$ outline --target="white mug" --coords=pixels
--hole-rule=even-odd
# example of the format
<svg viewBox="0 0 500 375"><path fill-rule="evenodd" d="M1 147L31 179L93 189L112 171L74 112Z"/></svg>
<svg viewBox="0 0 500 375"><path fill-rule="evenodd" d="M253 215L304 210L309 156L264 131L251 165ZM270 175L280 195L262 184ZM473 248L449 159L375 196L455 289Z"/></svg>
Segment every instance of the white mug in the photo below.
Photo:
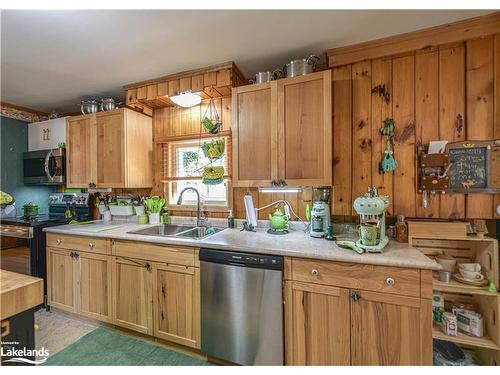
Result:
<svg viewBox="0 0 500 375"><path fill-rule="evenodd" d="M462 269L459 270L459 271L463 278L468 280L475 281L481 281L485 278L484 277L480 272L469 271Z"/></svg>
<svg viewBox="0 0 500 375"><path fill-rule="evenodd" d="M462 263L458 265L459 270L464 270L474 272L480 272L481 270L481 264L477 263Z"/></svg>

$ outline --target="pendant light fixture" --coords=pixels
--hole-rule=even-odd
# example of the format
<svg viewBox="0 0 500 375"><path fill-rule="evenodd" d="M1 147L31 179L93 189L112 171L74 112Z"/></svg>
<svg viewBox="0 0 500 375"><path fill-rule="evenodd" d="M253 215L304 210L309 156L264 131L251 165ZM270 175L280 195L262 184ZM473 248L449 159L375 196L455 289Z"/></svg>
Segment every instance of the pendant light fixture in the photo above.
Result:
<svg viewBox="0 0 500 375"><path fill-rule="evenodd" d="M181 107L185 108L189 108L200 104L201 102L201 98L198 94L188 91L169 97L169 98L173 103Z"/></svg>

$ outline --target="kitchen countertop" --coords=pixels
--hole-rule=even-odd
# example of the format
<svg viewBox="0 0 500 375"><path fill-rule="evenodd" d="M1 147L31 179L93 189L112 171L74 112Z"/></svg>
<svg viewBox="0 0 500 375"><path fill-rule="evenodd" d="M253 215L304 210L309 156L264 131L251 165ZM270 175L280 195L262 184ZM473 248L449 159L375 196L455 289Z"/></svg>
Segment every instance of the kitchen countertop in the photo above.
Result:
<svg viewBox="0 0 500 375"><path fill-rule="evenodd" d="M34 307L42 303L43 301L43 279L0 269L0 286L1 306L0 319L2 320L10 317Z"/></svg>
<svg viewBox="0 0 500 375"><path fill-rule="evenodd" d="M71 225L64 225L45 228L45 232L100 238L146 242L161 244L180 245L266 254L328 260L342 262L347 262L399 267L437 270L442 267L437 263L406 243L400 243L391 240L382 254L358 254L351 250L340 248L335 242L311 237L301 229L291 230L287 235L274 235L268 234L266 229L259 229L255 232L240 231L240 229L226 229L201 240L184 238L152 236L126 233L149 226L123 222L109 222L105 224L113 224L120 225L113 229L97 232L82 231L79 226ZM104 224L96 220L96 224Z"/></svg>

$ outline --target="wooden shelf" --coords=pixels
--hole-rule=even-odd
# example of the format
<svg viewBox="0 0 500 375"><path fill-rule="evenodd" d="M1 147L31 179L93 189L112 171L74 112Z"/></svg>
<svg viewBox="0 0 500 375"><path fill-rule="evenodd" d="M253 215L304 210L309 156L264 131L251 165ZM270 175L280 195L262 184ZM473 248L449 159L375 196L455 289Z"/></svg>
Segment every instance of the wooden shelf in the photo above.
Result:
<svg viewBox="0 0 500 375"><path fill-rule="evenodd" d="M458 336L449 336L443 333L440 326L434 324L433 329L433 338L453 342L459 344L469 345L471 346L491 349L496 350L500 350L500 346L496 344L493 340L486 336L480 338L467 335L460 332L459 331Z"/></svg>
<svg viewBox="0 0 500 375"><path fill-rule="evenodd" d="M481 287L473 286L465 284L452 280L448 283L441 282L435 279L433 281L433 289L437 291L447 292L452 293L467 294L488 296L493 297L497 297L500 295L497 293L492 293L487 290L487 287Z"/></svg>

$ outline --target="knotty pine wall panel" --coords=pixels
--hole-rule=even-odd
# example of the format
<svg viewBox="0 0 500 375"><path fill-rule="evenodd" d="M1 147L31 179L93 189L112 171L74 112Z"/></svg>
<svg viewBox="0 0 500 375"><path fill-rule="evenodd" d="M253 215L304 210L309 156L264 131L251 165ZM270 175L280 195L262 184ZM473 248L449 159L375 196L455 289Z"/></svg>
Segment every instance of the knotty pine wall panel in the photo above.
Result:
<svg viewBox="0 0 500 375"><path fill-rule="evenodd" d="M494 100L493 96L494 90L494 71L493 67L494 41L494 36L467 41L466 75L467 105L467 138L470 140L488 140L493 139L494 134ZM493 195L489 194L468 194L466 197L466 213L467 217L476 218L491 218L492 214L493 200Z"/></svg>
<svg viewBox="0 0 500 375"><path fill-rule="evenodd" d="M500 34L496 34L494 40L494 83L495 87L494 92L494 136L495 139L500 139ZM500 211L497 214L496 207L500 205L500 194L496 194L494 198L493 213L494 218L500 219Z"/></svg>

